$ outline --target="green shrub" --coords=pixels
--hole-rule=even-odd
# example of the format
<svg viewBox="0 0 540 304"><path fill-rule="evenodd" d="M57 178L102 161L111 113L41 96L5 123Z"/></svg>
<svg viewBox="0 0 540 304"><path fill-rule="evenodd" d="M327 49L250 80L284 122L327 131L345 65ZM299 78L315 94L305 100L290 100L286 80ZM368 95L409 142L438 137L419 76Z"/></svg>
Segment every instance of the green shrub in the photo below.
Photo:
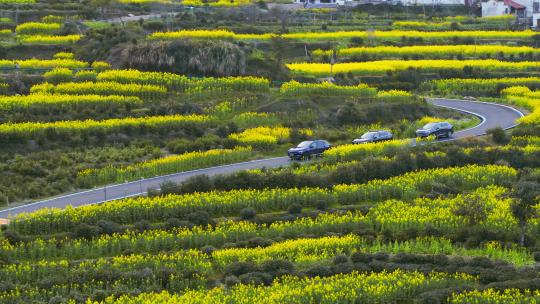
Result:
<svg viewBox="0 0 540 304"><path fill-rule="evenodd" d="M306 270L305 273L308 277L325 277L333 275L333 273L330 267L322 265L315 265L317 266L313 266Z"/></svg>
<svg viewBox="0 0 540 304"><path fill-rule="evenodd" d="M254 263L250 262L235 262L226 266L224 273L227 275L233 275L238 277L239 276L244 274L253 272L258 271L258 268Z"/></svg>
<svg viewBox="0 0 540 304"><path fill-rule="evenodd" d="M99 227L93 225L89 225L85 223L82 223L75 227L74 232L75 237L80 238L90 239L99 235L100 231Z"/></svg>
<svg viewBox="0 0 540 304"><path fill-rule="evenodd" d="M242 209L240 212L240 218L244 219L245 220L250 220L254 218L255 218L256 214L256 210L255 209L251 207L249 207Z"/></svg>
<svg viewBox="0 0 540 304"><path fill-rule="evenodd" d="M198 226L201 226L214 225L215 223L208 212L202 211L197 211L187 215L187 220L194 224Z"/></svg>
<svg viewBox="0 0 540 304"><path fill-rule="evenodd" d="M372 255L359 251L357 251L353 253L350 258L353 263L369 263L372 259Z"/></svg>
<svg viewBox="0 0 540 304"><path fill-rule="evenodd" d="M504 130L500 127L496 127L496 128L489 129L485 132L492 137L493 142L494 142L497 144L502 144L500 145L507 144L509 141L509 139Z"/></svg>
<svg viewBox="0 0 540 304"><path fill-rule="evenodd" d="M302 205L301 205L297 203L294 203L289 206L288 211L291 214L300 214L302 211Z"/></svg>

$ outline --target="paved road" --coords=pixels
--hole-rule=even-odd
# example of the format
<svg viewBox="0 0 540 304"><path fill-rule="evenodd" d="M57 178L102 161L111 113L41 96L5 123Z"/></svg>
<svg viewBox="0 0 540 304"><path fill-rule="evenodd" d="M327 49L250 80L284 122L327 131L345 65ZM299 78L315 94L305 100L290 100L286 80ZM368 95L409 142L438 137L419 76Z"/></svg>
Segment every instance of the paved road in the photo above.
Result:
<svg viewBox="0 0 540 304"><path fill-rule="evenodd" d="M243 170L259 168L273 168L287 165L289 161L288 157L273 158L257 160L196 170L162 176L131 182L120 184L110 185L80 192L57 197L0 211L0 218L7 218L25 212L32 212L44 208L63 208L69 205L76 207L79 206L113 200L121 198L145 194L147 189L152 188L159 188L160 184L167 181L181 182L193 176L205 174L209 176L228 173Z"/></svg>
<svg viewBox="0 0 540 304"><path fill-rule="evenodd" d="M145 15L131 16L125 16L108 19L100 20L96 20L99 21L111 23L119 23L133 21L138 21L141 19L145 20L152 19L159 19L163 16L174 16L178 13L167 13L163 12L165 13L157 13Z"/></svg>
<svg viewBox="0 0 540 304"><path fill-rule="evenodd" d="M141 195L149 188L158 188L160 184L166 181L181 182L193 176L204 174L211 175L230 173L242 170L266 167L273 168L287 165L289 161L287 157L277 157L209 168L173 174L132 182L108 186L57 197L34 203L0 211L0 218L8 218L24 212L32 212L44 208L63 208L69 205L78 206L93 204L125 197ZM509 107L495 104L445 99L433 99L429 101L437 106L449 108L462 111L476 115L482 119L482 123L475 127L455 133L452 139L457 139L465 137L483 135L487 129L499 126L506 129L515 126L516 120L522 116L521 112Z"/></svg>
<svg viewBox="0 0 540 304"><path fill-rule="evenodd" d="M509 106L491 103L468 101L463 100L445 99L436 98L428 101L437 106L448 108L476 115L482 119L482 122L478 125L472 128L456 132L452 139L457 139L465 137L484 135L488 129L499 127L506 129L514 127L517 119L523 116L521 112Z"/></svg>

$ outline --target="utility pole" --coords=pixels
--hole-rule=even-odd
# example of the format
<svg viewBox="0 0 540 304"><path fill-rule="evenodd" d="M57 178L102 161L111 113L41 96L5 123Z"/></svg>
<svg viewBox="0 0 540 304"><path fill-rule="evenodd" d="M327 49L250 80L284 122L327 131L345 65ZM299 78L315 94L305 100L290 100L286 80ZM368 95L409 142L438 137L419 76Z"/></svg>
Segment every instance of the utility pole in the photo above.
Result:
<svg viewBox="0 0 540 304"><path fill-rule="evenodd" d="M337 54L335 46L334 48L333 46L332 53L330 60L330 73L332 76L333 72L333 66L334 66Z"/></svg>
<svg viewBox="0 0 540 304"><path fill-rule="evenodd" d="M108 200L107 199L107 185L105 185L104 188L104 201Z"/></svg>

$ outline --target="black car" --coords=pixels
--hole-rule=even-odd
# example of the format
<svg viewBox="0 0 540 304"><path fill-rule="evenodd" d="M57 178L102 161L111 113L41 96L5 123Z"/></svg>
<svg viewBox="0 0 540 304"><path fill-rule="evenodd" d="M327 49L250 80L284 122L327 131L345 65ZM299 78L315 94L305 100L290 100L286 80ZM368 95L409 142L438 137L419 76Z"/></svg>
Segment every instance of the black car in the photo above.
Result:
<svg viewBox="0 0 540 304"><path fill-rule="evenodd" d="M308 159L315 155L316 156L322 155L323 152L332 146L325 140L314 140L312 141L304 141L300 143L297 147L289 149L288 151L288 155L290 159L295 160Z"/></svg>
<svg viewBox="0 0 540 304"><path fill-rule="evenodd" d="M422 137L435 136L436 138L449 137L454 133L453 128L453 127L450 123L446 122L432 122L434 123L429 123L420 129L416 130L416 133L417 137Z"/></svg>
<svg viewBox="0 0 540 304"><path fill-rule="evenodd" d="M374 131L370 131L365 133L359 138L353 140L352 143L357 144L368 143L382 141L389 140L393 139L393 135L390 131L382 130L378 130Z"/></svg>

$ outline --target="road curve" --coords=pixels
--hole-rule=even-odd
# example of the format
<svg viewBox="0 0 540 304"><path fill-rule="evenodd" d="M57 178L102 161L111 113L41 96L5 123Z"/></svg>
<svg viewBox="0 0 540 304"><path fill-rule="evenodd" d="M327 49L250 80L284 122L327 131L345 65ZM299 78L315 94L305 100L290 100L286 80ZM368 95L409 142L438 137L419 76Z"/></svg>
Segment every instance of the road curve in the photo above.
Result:
<svg viewBox="0 0 540 304"><path fill-rule="evenodd" d="M84 205L99 203L112 200L144 194L148 188L159 188L160 184L166 181L181 182L193 176L204 174L211 176L213 175L231 173L242 170L260 168L273 168L287 165L289 162L288 157L277 157L220 166L184 172L155 177L127 183L111 185L66 195L55 197L45 200L0 211L0 218L8 218L23 213L31 212L45 208L64 208L69 205L76 207ZM476 115L483 120L480 124L472 128L456 132L450 140L473 136L485 135L486 130L497 126L507 129L515 126L517 118L523 117L522 113L508 106L489 103L437 98L427 100L434 105L452 109Z"/></svg>
<svg viewBox="0 0 540 304"><path fill-rule="evenodd" d="M517 124L516 120L523 117L523 113L509 106L505 105L475 101L471 101L452 99L434 98L427 101L436 106L447 108L475 115L479 117L482 120L480 124L474 127L464 130L456 132L452 139L484 135L488 129L499 127L506 129L512 128Z"/></svg>

